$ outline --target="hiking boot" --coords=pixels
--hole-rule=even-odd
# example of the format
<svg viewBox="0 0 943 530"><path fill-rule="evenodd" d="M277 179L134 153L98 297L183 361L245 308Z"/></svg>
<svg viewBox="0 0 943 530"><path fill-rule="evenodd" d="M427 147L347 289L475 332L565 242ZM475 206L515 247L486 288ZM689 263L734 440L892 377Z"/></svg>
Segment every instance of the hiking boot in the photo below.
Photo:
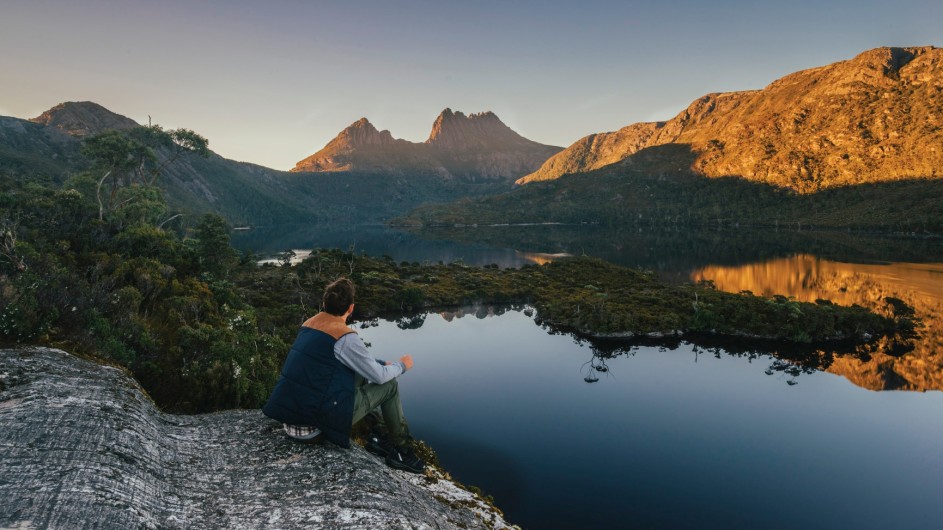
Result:
<svg viewBox="0 0 943 530"><path fill-rule="evenodd" d="M386 457L385 462L388 466L414 473L423 473L425 468L425 463L414 451L408 444L400 447L394 447Z"/></svg>
<svg viewBox="0 0 943 530"><path fill-rule="evenodd" d="M388 456L395 448L394 444L389 439L386 435L377 431L371 431L367 437L364 446L367 451L375 455L382 457Z"/></svg>
<svg viewBox="0 0 943 530"><path fill-rule="evenodd" d="M283 424L284 431L288 437L298 442L308 444L315 444L320 442L322 431L316 427L310 426L298 426L286 424Z"/></svg>

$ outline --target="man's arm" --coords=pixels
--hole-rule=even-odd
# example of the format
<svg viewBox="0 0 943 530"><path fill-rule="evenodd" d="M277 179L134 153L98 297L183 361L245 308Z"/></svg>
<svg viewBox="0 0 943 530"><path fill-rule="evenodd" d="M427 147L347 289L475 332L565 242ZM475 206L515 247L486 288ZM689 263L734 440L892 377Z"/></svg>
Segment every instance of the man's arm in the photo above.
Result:
<svg viewBox="0 0 943 530"><path fill-rule="evenodd" d="M371 383L382 384L404 373L407 368L400 360L383 366L371 356L359 335L355 333L348 333L340 338L335 344L334 351L336 358L343 364L362 376Z"/></svg>

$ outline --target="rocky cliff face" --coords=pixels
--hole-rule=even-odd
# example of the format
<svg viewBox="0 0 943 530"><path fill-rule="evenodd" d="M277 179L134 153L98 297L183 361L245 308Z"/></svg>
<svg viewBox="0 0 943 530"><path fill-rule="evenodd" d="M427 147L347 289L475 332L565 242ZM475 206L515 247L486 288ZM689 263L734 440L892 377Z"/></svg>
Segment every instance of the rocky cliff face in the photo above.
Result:
<svg viewBox="0 0 943 530"><path fill-rule="evenodd" d="M447 108L441 112L435 121L426 143L444 150L460 151L489 150L496 150L500 151L514 149L526 150L548 147L529 140L518 134L503 123L493 112L474 113L467 116L461 112L455 112Z"/></svg>
<svg viewBox="0 0 943 530"><path fill-rule="evenodd" d="M417 173L435 173L447 178L511 180L532 171L562 148L537 143L522 137L504 124L494 113L489 112L467 115L446 108L436 119L428 140L421 144L393 138L389 131L379 132L364 118L351 125L318 152L299 162L292 171L303 172L356 171L402 174Z"/></svg>
<svg viewBox="0 0 943 530"><path fill-rule="evenodd" d="M881 48L867 51L848 61L794 73L776 81L762 90L705 95L668 122L635 124L614 132L587 136L547 161L539 170L518 180L518 184L555 179L566 174L583 172L620 162L648 147L675 144L690 146L694 159L678 160L696 173L711 177L736 176L805 193L847 185L917 178L937 178L943 176L943 50L931 47Z"/></svg>
<svg viewBox="0 0 943 530"><path fill-rule="evenodd" d="M48 110L39 116L31 119L29 121L58 129L70 135L81 137L97 134L109 130L130 130L138 125L134 120L112 112L96 103L86 101L84 102L68 102L62 103Z"/></svg>
<svg viewBox="0 0 943 530"><path fill-rule="evenodd" d="M564 175L597 169L620 161L648 146L655 132L664 127L665 122L632 124L615 132L593 134L582 138L564 150L547 160L537 171L518 180L517 184L556 179Z"/></svg>
<svg viewBox="0 0 943 530"><path fill-rule="evenodd" d="M178 416L160 413L132 380L121 371L79 359L59 350L39 348L20 350L0 350L0 500L0 527L7 528L405 528L507 528L499 512L433 470L422 476L392 470L357 446L348 451L323 445L304 445L288 440L277 425L257 411L231 411L198 416Z"/></svg>

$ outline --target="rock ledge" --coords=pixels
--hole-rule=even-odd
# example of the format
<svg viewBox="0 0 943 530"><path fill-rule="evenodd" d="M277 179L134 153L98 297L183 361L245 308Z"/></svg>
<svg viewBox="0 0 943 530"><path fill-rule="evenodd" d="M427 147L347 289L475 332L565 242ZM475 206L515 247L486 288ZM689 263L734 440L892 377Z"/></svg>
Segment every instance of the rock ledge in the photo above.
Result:
<svg viewBox="0 0 943 530"><path fill-rule="evenodd" d="M500 513L435 470L422 477L392 470L358 446L346 451L328 445L298 445L280 434L280 427L257 411L231 411L193 416L162 414L126 373L77 358L49 347L12 350L0 350L0 528L411 528L508 528Z"/></svg>

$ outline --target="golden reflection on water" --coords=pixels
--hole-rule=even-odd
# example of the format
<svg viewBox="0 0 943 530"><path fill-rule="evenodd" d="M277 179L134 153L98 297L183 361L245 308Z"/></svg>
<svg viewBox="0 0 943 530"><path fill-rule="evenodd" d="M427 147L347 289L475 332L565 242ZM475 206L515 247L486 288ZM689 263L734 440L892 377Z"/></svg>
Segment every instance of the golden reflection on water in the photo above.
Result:
<svg viewBox="0 0 943 530"><path fill-rule="evenodd" d="M691 277L693 281L712 280L718 289L731 292L750 291L758 295L768 296L779 294L810 302L822 298L841 305L858 304L880 312L886 310L885 297L898 297L914 308L923 325L913 351L901 357L890 356L879 346L876 351L862 357L850 355L838 357L828 366L827 371L844 376L857 385L874 390L896 389L913 390L943 390L943 263L920 264L912 263L860 264L831 261L808 255L800 255L740 266L708 266L694 272Z"/></svg>
<svg viewBox="0 0 943 530"><path fill-rule="evenodd" d="M552 262L556 260L568 257L572 257L572 255L567 253L545 253L527 252L515 251L516 255L520 258L526 261L539 265L544 265Z"/></svg>

